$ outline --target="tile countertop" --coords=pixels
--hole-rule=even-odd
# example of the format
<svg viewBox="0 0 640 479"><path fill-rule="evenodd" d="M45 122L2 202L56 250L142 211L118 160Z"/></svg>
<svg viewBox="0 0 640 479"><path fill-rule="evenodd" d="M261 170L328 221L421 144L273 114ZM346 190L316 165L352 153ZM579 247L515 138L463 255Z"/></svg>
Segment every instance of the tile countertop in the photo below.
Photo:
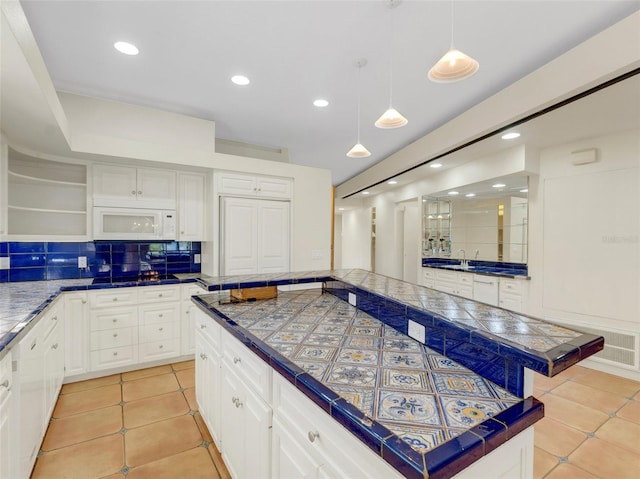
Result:
<svg viewBox="0 0 640 479"><path fill-rule="evenodd" d="M160 285L165 284L175 284L189 282L195 282L197 277L207 279L207 276L197 273L186 273L184 274L177 274L162 280L125 280L105 283L100 281L94 282L95 278L59 280L0 283L0 359L4 356L5 348L25 335L32 326L31 321L51 303L63 291L76 291L123 287Z"/></svg>
<svg viewBox="0 0 640 479"><path fill-rule="evenodd" d="M522 399L333 295L318 289L280 292L277 298L250 302L231 303L228 291L197 296L193 300L239 340L249 347L318 405L408 478L451 477L543 417L543 405L534 398Z"/></svg>
<svg viewBox="0 0 640 479"><path fill-rule="evenodd" d="M459 271L477 274L487 276L493 276L509 278L530 279L528 275L528 269L527 264L519 263L496 262L488 261L468 260L468 267L462 267L459 260L443 258L422 258L422 267Z"/></svg>

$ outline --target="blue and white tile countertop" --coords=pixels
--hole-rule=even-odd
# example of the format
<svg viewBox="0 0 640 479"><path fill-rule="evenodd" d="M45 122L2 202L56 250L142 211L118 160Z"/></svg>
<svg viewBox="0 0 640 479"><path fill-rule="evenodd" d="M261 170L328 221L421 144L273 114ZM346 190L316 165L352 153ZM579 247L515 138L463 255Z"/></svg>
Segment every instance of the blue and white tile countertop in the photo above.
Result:
<svg viewBox="0 0 640 479"><path fill-rule="evenodd" d="M496 262L471 260L468 261L468 266L462 267L461 260L445 258L422 258L422 266L432 268L463 271L483 275L516 278L528 278L528 265L521 263Z"/></svg>
<svg viewBox="0 0 640 479"><path fill-rule="evenodd" d="M467 467L543 417L543 405L534 398L522 399L331 294L318 289L280 292L277 298L250 302L231 302L228 291L195 297L194 301L244 344L249 347L323 409L408 478L449 477Z"/></svg>

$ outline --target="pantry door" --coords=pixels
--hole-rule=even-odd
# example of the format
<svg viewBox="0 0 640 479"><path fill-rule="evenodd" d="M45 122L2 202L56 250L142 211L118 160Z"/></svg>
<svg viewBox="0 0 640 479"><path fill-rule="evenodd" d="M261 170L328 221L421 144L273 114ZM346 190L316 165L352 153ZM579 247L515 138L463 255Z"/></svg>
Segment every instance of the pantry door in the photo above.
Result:
<svg viewBox="0 0 640 479"><path fill-rule="evenodd" d="M221 275L231 275L280 272L289 272L290 244L290 203L283 201L275 201L245 198L223 197L221 204L222 215L221 234Z"/></svg>

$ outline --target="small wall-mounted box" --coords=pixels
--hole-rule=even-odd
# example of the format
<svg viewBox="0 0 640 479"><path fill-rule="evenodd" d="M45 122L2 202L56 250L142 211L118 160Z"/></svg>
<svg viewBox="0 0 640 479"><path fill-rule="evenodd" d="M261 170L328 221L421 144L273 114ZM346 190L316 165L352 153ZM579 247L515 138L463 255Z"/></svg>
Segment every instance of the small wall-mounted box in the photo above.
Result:
<svg viewBox="0 0 640 479"><path fill-rule="evenodd" d="M571 152L571 158L570 160L572 164L577 166L596 162L598 158L598 150L594 148L588 149Z"/></svg>

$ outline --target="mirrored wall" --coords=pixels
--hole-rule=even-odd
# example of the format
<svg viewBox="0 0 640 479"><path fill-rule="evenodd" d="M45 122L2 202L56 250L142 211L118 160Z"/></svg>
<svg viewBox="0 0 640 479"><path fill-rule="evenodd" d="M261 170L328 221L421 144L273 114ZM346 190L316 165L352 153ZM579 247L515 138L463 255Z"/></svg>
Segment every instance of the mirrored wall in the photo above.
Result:
<svg viewBox="0 0 640 479"><path fill-rule="evenodd" d="M478 183L422 197L422 249L424 258L445 258L517 263L527 263L528 245L528 182L526 176Z"/></svg>

